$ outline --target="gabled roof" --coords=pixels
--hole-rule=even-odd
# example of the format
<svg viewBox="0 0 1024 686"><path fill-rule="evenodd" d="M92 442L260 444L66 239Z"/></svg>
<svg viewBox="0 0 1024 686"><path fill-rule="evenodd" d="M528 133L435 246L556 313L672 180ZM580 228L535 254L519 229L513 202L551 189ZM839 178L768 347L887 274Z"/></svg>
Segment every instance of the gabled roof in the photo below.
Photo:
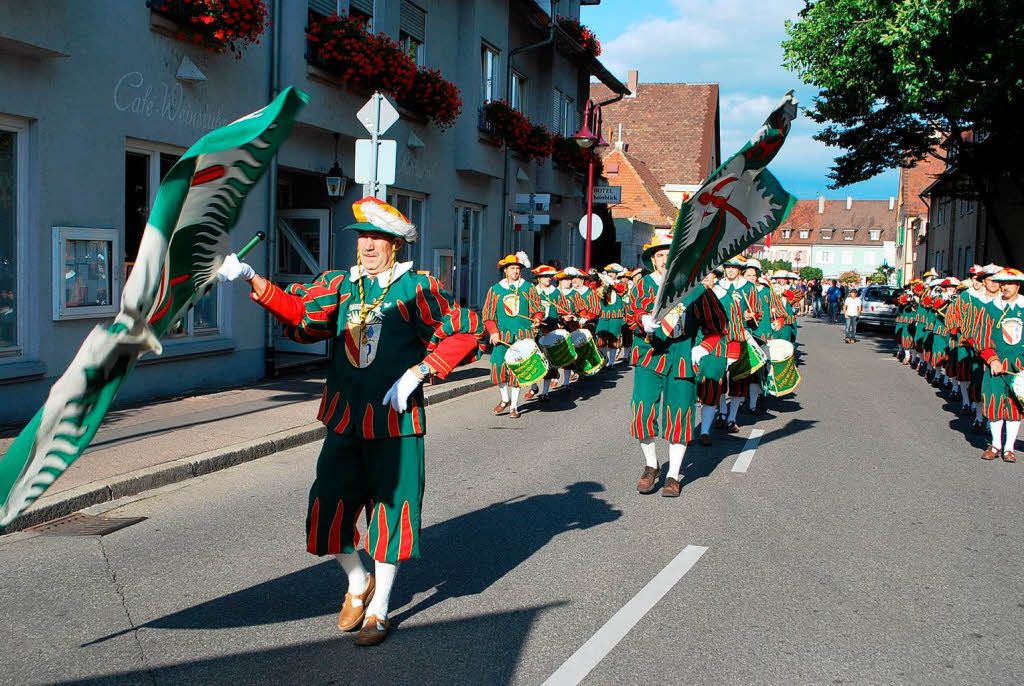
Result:
<svg viewBox="0 0 1024 686"><path fill-rule="evenodd" d="M822 231L831 229L833 232L831 242L859 245L881 245L884 241L895 241L895 210L889 210L889 200L854 200L848 210L846 200L826 200L823 214L819 212L819 199L809 200L798 200L786 221L772 235L772 245L808 245L822 243ZM881 230L878 241L870 240L870 230ZM854 230L853 241L844 241L844 231ZM783 238L781 231L787 229L794 230L790 239ZM800 238L799 230L809 230L807 239Z"/></svg>
<svg viewBox="0 0 1024 686"><path fill-rule="evenodd" d="M604 138L613 144L617 139L619 123L622 125L622 139L628 146L628 153L643 161L661 186L672 184L699 185L712 170L712 160L721 162L719 134L719 86L715 83L699 84L677 83L639 83L634 97L629 97L602 107ZM598 103L614 97L614 93L603 84L591 84L591 97Z"/></svg>
<svg viewBox="0 0 1024 686"><path fill-rule="evenodd" d="M621 203L609 207L610 212L614 218L624 217L638 220L659 227L671 227L679 211L662 190L657 180L644 162L618 148L614 148L603 157L605 175L613 185L622 186ZM608 167L614 168L614 163L618 164L618 172L610 172Z"/></svg>

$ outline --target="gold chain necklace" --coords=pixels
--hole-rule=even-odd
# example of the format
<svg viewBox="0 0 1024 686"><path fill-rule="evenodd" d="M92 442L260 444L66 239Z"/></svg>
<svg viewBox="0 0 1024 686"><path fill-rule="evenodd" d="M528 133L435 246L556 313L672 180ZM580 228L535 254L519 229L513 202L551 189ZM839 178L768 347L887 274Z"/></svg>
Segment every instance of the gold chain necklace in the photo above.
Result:
<svg viewBox="0 0 1024 686"><path fill-rule="evenodd" d="M357 281L360 300L359 326L364 327L369 313L376 309L383 301L386 297L395 279L395 271L397 267L395 260L397 253L397 246L393 246L392 253L392 262L390 278L387 284L378 298L367 307L365 300L365 294L363 282L363 270L361 266L361 253L357 257L357 266L360 270L360 274ZM370 278L376 278L376 275L372 276L366 274Z"/></svg>

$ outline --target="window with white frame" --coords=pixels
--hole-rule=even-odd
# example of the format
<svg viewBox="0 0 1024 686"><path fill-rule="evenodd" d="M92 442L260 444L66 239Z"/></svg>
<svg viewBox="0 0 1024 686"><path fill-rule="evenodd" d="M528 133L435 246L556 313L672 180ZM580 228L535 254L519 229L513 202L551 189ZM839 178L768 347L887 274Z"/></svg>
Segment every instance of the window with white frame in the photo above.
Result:
<svg viewBox="0 0 1024 686"><path fill-rule="evenodd" d="M399 42L403 49L414 61L419 66L423 66L425 62L425 50L426 12L415 4L406 0L402 0L400 12Z"/></svg>
<svg viewBox="0 0 1024 686"><path fill-rule="evenodd" d="M349 0L349 16L357 18L363 22L367 29L373 32L374 0Z"/></svg>
<svg viewBox="0 0 1024 686"><path fill-rule="evenodd" d="M497 73L498 51L489 45L485 43L481 46L482 90L483 103L487 103L496 98L498 84L497 81Z"/></svg>
<svg viewBox="0 0 1024 686"><path fill-rule="evenodd" d="M852 251L846 250L841 251L841 263L844 265L851 265L853 262L853 255Z"/></svg>
<svg viewBox="0 0 1024 686"><path fill-rule="evenodd" d="M869 236L871 241L876 241L880 240L881 234L881 230L869 230Z"/></svg>
<svg viewBox="0 0 1024 686"><path fill-rule="evenodd" d="M781 231L781 236L783 239L787 239L791 238L792 232L792 230L786 229L782 230Z"/></svg>
<svg viewBox="0 0 1024 686"><path fill-rule="evenodd" d="M413 261L417 263L423 263L418 254L418 246L424 245L425 230L426 228L424 224L426 195L414 192L394 189L389 189L387 202L404 214L416 227L419 237L415 244L404 243L398 254L397 258L399 262Z"/></svg>
<svg viewBox="0 0 1024 686"><path fill-rule="evenodd" d="M525 112L526 102L525 103L526 78L518 72L512 70L511 79L511 106L515 109L521 112Z"/></svg>
<svg viewBox="0 0 1024 686"><path fill-rule="evenodd" d="M800 230L799 233L799 238L802 239L808 239L809 237L809 230Z"/></svg>
<svg viewBox="0 0 1024 686"><path fill-rule="evenodd" d="M134 264L152 204L155 200L159 183L184 152L179 148L166 145L134 140L130 140L126 142L125 161L125 216L123 248L124 270L123 279L126 280ZM208 293L197 300L194 307L172 328L166 333L164 337L190 337L216 334L220 326L219 300L215 284Z"/></svg>
<svg viewBox="0 0 1024 686"><path fill-rule="evenodd" d="M778 254L779 254L779 260L784 261L788 261L789 259L789 252L786 250L780 250Z"/></svg>
<svg viewBox="0 0 1024 686"><path fill-rule="evenodd" d="M829 265L834 263L834 255L832 251L828 250L819 250L817 254L817 259L819 263L824 264L829 264Z"/></svg>
<svg viewBox="0 0 1024 686"><path fill-rule="evenodd" d="M563 137L570 137L576 133L575 124L575 106L574 99L565 95L563 98L563 108L561 132Z"/></svg>
<svg viewBox="0 0 1024 686"><path fill-rule="evenodd" d="M843 237L845 241L853 241L855 234L855 230L851 229L843 230Z"/></svg>
<svg viewBox="0 0 1024 686"><path fill-rule="evenodd" d="M864 254L863 263L868 266L873 266L877 264L877 256L875 252L869 250Z"/></svg>
<svg viewBox="0 0 1024 686"><path fill-rule="evenodd" d="M24 242L26 204L28 125L22 120L0 115L0 355L17 355L22 337L21 326L26 326L21 304L25 295L23 280L24 267L19 257L19 241Z"/></svg>
<svg viewBox="0 0 1024 686"><path fill-rule="evenodd" d="M833 229L822 229L822 240L832 240L833 234Z"/></svg>

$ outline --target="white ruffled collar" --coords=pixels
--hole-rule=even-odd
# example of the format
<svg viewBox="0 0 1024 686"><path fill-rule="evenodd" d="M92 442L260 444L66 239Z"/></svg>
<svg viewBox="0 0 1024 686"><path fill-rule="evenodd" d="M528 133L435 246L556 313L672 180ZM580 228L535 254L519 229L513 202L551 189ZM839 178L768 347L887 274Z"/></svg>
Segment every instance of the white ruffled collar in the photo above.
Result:
<svg viewBox="0 0 1024 686"><path fill-rule="evenodd" d="M411 270L413 266L413 261L408 262L400 263L396 264L393 268L376 275L377 282L382 288L388 285L393 274L395 282L403 275ZM354 265L350 271L350 281L357 282L363 275L365 271L361 265Z"/></svg>
<svg viewBox="0 0 1024 686"><path fill-rule="evenodd" d="M656 271L652 271L649 275L654 282L660 287L664 279L664 273Z"/></svg>
<svg viewBox="0 0 1024 686"><path fill-rule="evenodd" d="M502 287L508 290L510 290L514 288L518 290L522 288L525 283L524 279L520 278L517 282L511 282L506 279L503 279L499 282Z"/></svg>

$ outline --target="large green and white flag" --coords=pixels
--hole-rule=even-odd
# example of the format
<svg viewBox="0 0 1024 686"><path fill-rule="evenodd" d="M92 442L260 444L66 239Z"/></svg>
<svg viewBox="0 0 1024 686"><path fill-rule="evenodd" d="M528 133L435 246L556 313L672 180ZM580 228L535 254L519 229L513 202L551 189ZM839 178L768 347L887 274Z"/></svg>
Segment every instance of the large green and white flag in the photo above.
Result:
<svg viewBox="0 0 1024 686"><path fill-rule="evenodd" d="M681 302L684 296L721 263L738 254L778 226L785 220L796 201L767 169L767 165L775 156L784 142L797 112L797 101L791 92L784 97L753 138L716 170L681 208L674 226L666 275L659 292L653 317L657 320Z"/></svg>
<svg viewBox="0 0 1024 686"><path fill-rule="evenodd" d="M140 357L149 352L162 353L159 338L178 321L216 279L216 273L229 249L229 233L239 217L244 201L290 133L299 109L309 100L305 94L290 87L263 108L201 138L173 166L162 181L140 243L138 255L123 292L119 314L109 327L97 326L86 339L65 373L55 382L42 408L19 434L0 461L0 531L35 500L82 454L95 434L114 397Z"/></svg>

